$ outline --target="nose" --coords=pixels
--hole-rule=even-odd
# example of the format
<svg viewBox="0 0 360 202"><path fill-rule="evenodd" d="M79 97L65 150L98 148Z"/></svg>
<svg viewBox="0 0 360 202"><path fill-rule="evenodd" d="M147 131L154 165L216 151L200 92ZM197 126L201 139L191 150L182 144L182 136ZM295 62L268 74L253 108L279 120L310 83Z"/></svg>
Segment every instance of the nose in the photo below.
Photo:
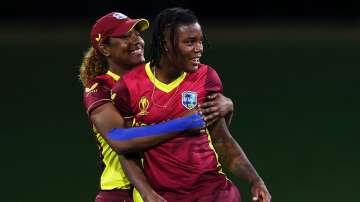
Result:
<svg viewBox="0 0 360 202"><path fill-rule="evenodd" d="M195 46L194 51L197 53L202 53L203 51L203 43L200 41L196 43Z"/></svg>

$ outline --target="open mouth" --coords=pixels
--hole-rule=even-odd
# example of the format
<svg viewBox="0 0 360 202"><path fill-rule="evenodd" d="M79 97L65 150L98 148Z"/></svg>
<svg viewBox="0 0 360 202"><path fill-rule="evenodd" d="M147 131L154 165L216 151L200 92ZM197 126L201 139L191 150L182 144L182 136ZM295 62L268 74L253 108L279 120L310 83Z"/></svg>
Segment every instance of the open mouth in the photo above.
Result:
<svg viewBox="0 0 360 202"><path fill-rule="evenodd" d="M143 49L139 48L138 48L134 50L131 50L130 53L133 54L137 54L135 55L142 54L143 53Z"/></svg>
<svg viewBox="0 0 360 202"><path fill-rule="evenodd" d="M195 64L199 64L200 62L200 57L194 57L196 58L192 58L191 61Z"/></svg>

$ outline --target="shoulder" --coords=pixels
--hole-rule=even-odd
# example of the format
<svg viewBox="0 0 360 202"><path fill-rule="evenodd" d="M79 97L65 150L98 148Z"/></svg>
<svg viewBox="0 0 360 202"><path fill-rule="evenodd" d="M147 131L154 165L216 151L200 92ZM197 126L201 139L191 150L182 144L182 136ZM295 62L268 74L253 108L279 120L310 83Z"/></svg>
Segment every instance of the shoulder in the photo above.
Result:
<svg viewBox="0 0 360 202"><path fill-rule="evenodd" d="M206 80L205 84L206 88L209 92L222 92L223 90L223 86L220 78L218 74L214 68L209 65L204 65L203 72L206 76Z"/></svg>
<svg viewBox="0 0 360 202"><path fill-rule="evenodd" d="M195 72L198 74L206 74L210 66L206 64L201 64L203 63L199 64L198 70Z"/></svg>
<svg viewBox="0 0 360 202"><path fill-rule="evenodd" d="M143 75L145 75L145 65L143 64L138 66L137 66L133 69L122 76L120 80L117 82L116 83L112 89L114 93L115 92L119 93L122 92L129 91L129 89L128 88L133 86L133 85L137 83L138 80L143 79Z"/></svg>
<svg viewBox="0 0 360 202"><path fill-rule="evenodd" d="M92 90L101 88L102 89L111 89L111 85L110 87L108 80L110 79L104 74L96 76L94 79L89 80L85 86L84 89L85 92L88 92Z"/></svg>
<svg viewBox="0 0 360 202"><path fill-rule="evenodd" d="M112 88L113 86L116 82L116 80L111 76L107 74L101 74L102 75L98 75L96 78L95 76L95 80L102 84L103 85L108 86L106 87Z"/></svg>
<svg viewBox="0 0 360 202"><path fill-rule="evenodd" d="M207 77L211 77L209 78L211 79L215 77L216 79L220 79L217 72L214 68L209 65L206 65L207 69L206 67L206 71Z"/></svg>
<svg viewBox="0 0 360 202"><path fill-rule="evenodd" d="M201 64L200 63L199 68L198 70L202 73L209 74L216 73L216 70L211 66L207 64Z"/></svg>
<svg viewBox="0 0 360 202"><path fill-rule="evenodd" d="M142 65L139 65L135 67L130 71L127 73L122 77L125 81L128 80L134 80L144 78L142 77L146 76L145 68L145 64L140 64Z"/></svg>
<svg viewBox="0 0 360 202"><path fill-rule="evenodd" d="M95 78L91 80L89 80L84 88L83 95L83 99L85 108L87 112L88 113L97 107L105 103L110 102L111 102L110 94L111 88L108 83L106 79L99 77L100 78Z"/></svg>
<svg viewBox="0 0 360 202"><path fill-rule="evenodd" d="M85 86L85 90L92 87L94 88L94 86L99 87L111 88L109 80L110 81L112 79L109 75L105 74L100 74L102 75L98 75L93 79L89 80Z"/></svg>
<svg viewBox="0 0 360 202"><path fill-rule="evenodd" d="M217 75L216 71L209 65L205 64L199 64L198 70L196 72L192 73L189 74L189 77L192 78L200 79L202 78L207 79L207 77L214 77L212 76Z"/></svg>
<svg viewBox="0 0 360 202"><path fill-rule="evenodd" d="M127 88L130 93L136 92L139 90L143 89L145 87L143 86L147 84L148 77L146 71L146 65L148 64L144 64L137 66L129 72L124 75L115 85L113 89L124 91L125 88Z"/></svg>
<svg viewBox="0 0 360 202"><path fill-rule="evenodd" d="M101 75L97 75L95 78L96 80L100 80L105 81L113 78L109 75L107 74L99 74Z"/></svg>

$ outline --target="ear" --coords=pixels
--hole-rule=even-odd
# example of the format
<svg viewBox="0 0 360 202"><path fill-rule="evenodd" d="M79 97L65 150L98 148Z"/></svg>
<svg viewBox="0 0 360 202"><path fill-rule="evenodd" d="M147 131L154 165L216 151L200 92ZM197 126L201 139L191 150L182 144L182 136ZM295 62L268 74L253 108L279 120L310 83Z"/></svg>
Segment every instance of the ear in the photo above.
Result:
<svg viewBox="0 0 360 202"><path fill-rule="evenodd" d="M104 56L109 57L111 55L110 52L110 47L101 42L100 42L99 46L99 50Z"/></svg>

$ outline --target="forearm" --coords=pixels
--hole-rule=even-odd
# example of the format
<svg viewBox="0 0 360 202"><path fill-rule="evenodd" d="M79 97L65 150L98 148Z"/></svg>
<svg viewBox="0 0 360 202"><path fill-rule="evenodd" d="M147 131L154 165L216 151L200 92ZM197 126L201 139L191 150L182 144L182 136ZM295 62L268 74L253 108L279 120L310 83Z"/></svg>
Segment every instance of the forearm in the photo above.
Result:
<svg viewBox="0 0 360 202"><path fill-rule="evenodd" d="M108 141L113 149L119 154L124 154L128 153L139 152L150 148L179 134L179 132L175 132L171 133L168 133L145 137L141 137L125 140L116 140L108 139Z"/></svg>
<svg viewBox="0 0 360 202"><path fill-rule="evenodd" d="M107 142L112 148L116 152L119 154L123 154L128 153L142 151L173 137L177 135L180 132L170 132L153 135L142 137L137 137L129 138L129 136L124 135L125 138L120 139L116 139L116 136L118 135L122 136L122 133L118 134L112 130L115 128L120 129L123 127L125 131L133 129L131 128L126 129L125 126L124 121L120 115L114 116L108 116L111 112L107 112L104 116L92 116L92 120L99 133L104 137ZM110 132L112 131L114 132L115 139L111 138L110 134L114 134Z"/></svg>
<svg viewBox="0 0 360 202"><path fill-rule="evenodd" d="M215 148L217 152L218 150L222 160L229 169L233 174L251 184L252 184L258 181L262 181L260 177L254 168L244 152L238 144L237 144L234 139L233 142L222 144L215 144Z"/></svg>
<svg viewBox="0 0 360 202"><path fill-rule="evenodd" d="M233 160L229 162L228 167L231 172L242 179L246 181L250 184L253 184L257 182L262 182L262 180L253 166L242 149L241 149L239 145L237 145L239 148L239 153Z"/></svg>
<svg viewBox="0 0 360 202"><path fill-rule="evenodd" d="M112 103L106 103L106 104L99 106L90 113L90 118L96 129L105 139L110 146L119 154L135 152L144 150L171 138L189 128L194 128L205 125L205 123L199 114L197 114L158 124L149 126L129 128L124 129L126 123L120 113L115 108Z"/></svg>
<svg viewBox="0 0 360 202"><path fill-rule="evenodd" d="M155 193L153 192L155 192L148 181L144 173L142 168L140 159L136 159L131 157L127 157L126 155L119 155L120 161L123 169L126 175L130 181L133 186L138 190L144 200L148 195Z"/></svg>
<svg viewBox="0 0 360 202"><path fill-rule="evenodd" d="M160 143L175 136L183 131L204 126L206 122L204 122L199 114L193 114L193 115L153 125L141 127L127 128L117 128L112 130L107 134L107 138L111 141L116 151L120 154L139 151L147 149Z"/></svg>
<svg viewBox="0 0 360 202"><path fill-rule="evenodd" d="M221 119L216 123L211 131L213 139L214 146L216 150L219 154L221 160L222 160L232 173L251 184L256 183L254 182L262 181L260 177L254 168L244 152L240 146L236 141L231 135L227 127L224 119Z"/></svg>

